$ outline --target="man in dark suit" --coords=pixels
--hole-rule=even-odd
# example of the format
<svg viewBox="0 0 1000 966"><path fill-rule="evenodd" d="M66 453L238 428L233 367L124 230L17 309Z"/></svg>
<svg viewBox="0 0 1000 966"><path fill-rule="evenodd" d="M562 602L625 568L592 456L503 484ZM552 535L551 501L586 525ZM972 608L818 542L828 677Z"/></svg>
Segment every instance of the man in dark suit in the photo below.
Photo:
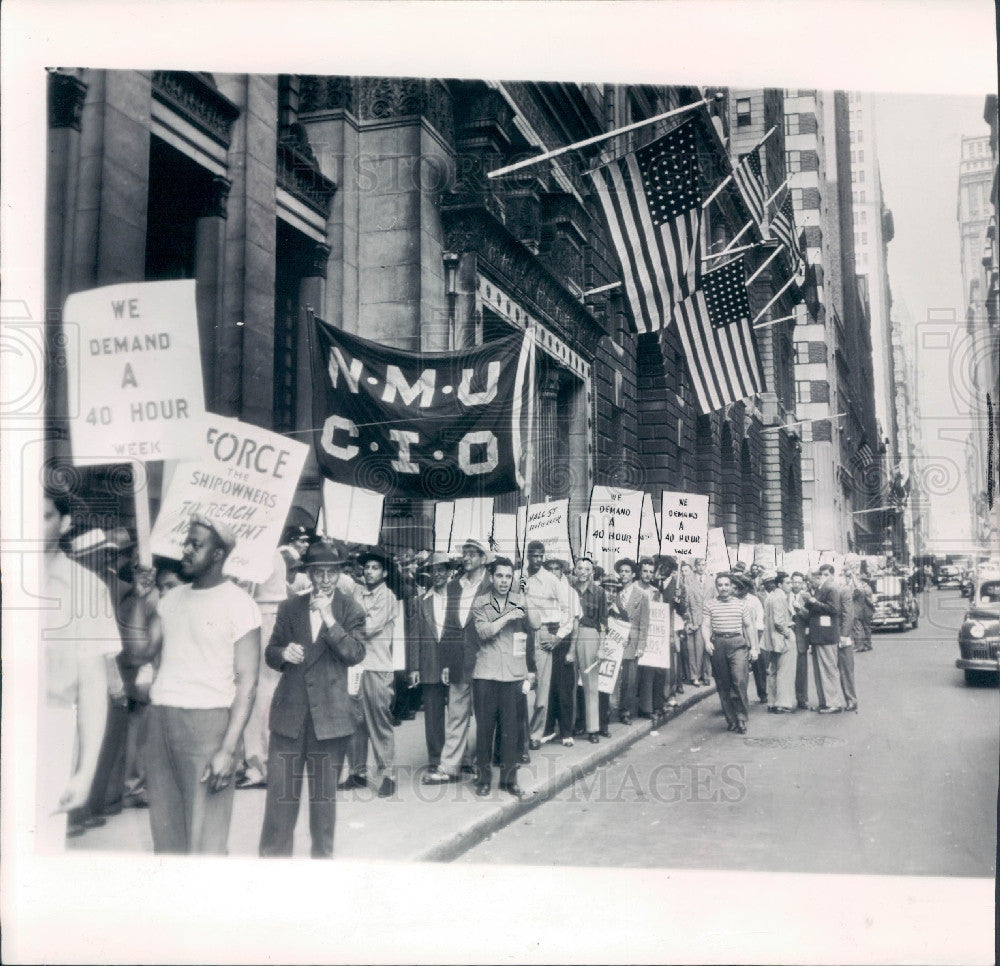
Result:
<svg viewBox="0 0 1000 966"><path fill-rule="evenodd" d="M463 680L461 673L466 657L464 644L452 634L450 639L445 634L449 605L457 609L455 594L449 594L449 581L454 566L446 553L434 552L421 570L430 574L431 588L413 602L407 644L407 667L411 688L422 684L425 716L425 735L430 769L421 782L428 785L458 780L458 773L445 772L440 769L446 734L446 714L457 715L464 713L460 697L449 699L453 670L456 689L460 688ZM450 727L453 733L459 729L460 722L452 721Z"/></svg>
<svg viewBox="0 0 1000 966"><path fill-rule="evenodd" d="M840 614L842 607L841 595L834 581L834 566L825 563L819 569L815 590L805 598L805 606L808 611L808 639L813 651L813 663L820 713L839 713L845 708L838 667L838 649L840 642Z"/></svg>
<svg viewBox="0 0 1000 966"><path fill-rule="evenodd" d="M304 771L309 774L311 854L314 859L333 856L336 786L347 745L359 724L358 703L348 696L347 668L359 664L365 656L364 638L365 612L357 601L335 587L343 562L334 549L319 542L308 549L303 561L313 588L312 593L287 600L280 605L265 656L266 664L282 674L271 705L267 797L259 848L260 856L291 856Z"/></svg>

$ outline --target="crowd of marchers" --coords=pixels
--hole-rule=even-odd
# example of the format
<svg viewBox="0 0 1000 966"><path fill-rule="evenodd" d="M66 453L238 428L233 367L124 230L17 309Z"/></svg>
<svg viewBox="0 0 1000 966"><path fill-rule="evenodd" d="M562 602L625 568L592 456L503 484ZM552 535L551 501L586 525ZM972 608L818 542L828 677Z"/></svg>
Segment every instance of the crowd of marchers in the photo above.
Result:
<svg viewBox="0 0 1000 966"><path fill-rule="evenodd" d="M287 529L269 581L242 585L223 573L237 538L223 522L193 516L180 560L156 559L152 568L138 566L127 531L74 535L74 508L67 496L50 492L44 501L46 594L61 605L43 618L38 806L39 836L55 848L126 806L147 807L155 852L226 854L236 788L267 788L258 852L263 856L290 855L303 783L308 780L311 852L315 858L333 855L336 792L369 787L381 798L393 798L398 780L394 728L422 712L427 759L417 779L427 786L471 780L477 797L499 791L522 799L518 770L543 743L599 742L639 718L662 719L685 689L716 685L730 730L745 734L749 713L748 684L752 674L758 697L775 714L807 708L809 652L821 714L858 709L852 654L870 645L871 589L849 556L839 580L828 565L807 576L744 568L708 576L703 559L677 565L673 556L620 561L606 573L585 557L572 562L547 556L542 542L528 542L523 562L496 554L484 541L467 539L457 556L429 551L392 554L375 547L355 552L302 526ZM667 603L672 613L669 669L640 664L647 645L651 603ZM628 626L627 641L611 693L600 687L600 650L611 618Z"/></svg>

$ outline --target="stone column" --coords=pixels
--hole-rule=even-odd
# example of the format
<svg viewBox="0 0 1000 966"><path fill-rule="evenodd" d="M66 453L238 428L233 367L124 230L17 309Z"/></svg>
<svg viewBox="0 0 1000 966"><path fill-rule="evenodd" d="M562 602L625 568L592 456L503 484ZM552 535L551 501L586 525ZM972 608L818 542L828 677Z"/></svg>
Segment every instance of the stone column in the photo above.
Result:
<svg viewBox="0 0 1000 966"><path fill-rule="evenodd" d="M69 292L67 266L72 237L80 143L81 117L88 86L76 75L55 72L48 75L48 154L46 194L45 280L46 364L46 418L52 430L47 457L69 458L68 431L63 422L67 413L67 389L65 363L65 336L61 323L62 306Z"/></svg>
<svg viewBox="0 0 1000 966"><path fill-rule="evenodd" d="M216 357L216 331L222 315L223 269L227 205L231 184L227 177L213 176L209 183L201 214L195 221L195 262L196 298L206 406L211 411L216 411L218 388L215 383L216 366L212 364Z"/></svg>
<svg viewBox="0 0 1000 966"><path fill-rule="evenodd" d="M552 482L560 478L561 474L557 465L558 454L557 437L558 430L557 413L557 402L560 383L560 372L553 366L549 366L539 373L536 425L535 468L532 500L543 501L546 496L553 496Z"/></svg>
<svg viewBox="0 0 1000 966"><path fill-rule="evenodd" d="M298 295L298 327L296 335L295 440L309 444L296 503L305 509L312 519L318 520L322 501L322 483L314 449L307 431L313 428L312 394L313 390L311 348L314 338L309 310L321 317L320 310L324 304L327 268L331 253L331 246L313 241L310 260L300 281Z"/></svg>

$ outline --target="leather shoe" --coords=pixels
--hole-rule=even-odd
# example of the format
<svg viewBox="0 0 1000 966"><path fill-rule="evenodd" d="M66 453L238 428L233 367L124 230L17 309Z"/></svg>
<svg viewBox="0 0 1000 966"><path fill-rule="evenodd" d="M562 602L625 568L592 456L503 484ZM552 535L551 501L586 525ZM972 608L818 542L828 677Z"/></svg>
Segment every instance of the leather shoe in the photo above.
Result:
<svg viewBox="0 0 1000 966"><path fill-rule="evenodd" d="M477 783L475 786L475 794L479 797L485 797L490 795L491 789L491 785L488 783Z"/></svg>
<svg viewBox="0 0 1000 966"><path fill-rule="evenodd" d="M737 734L744 735L747 733L747 728L746 724L738 723L735 727L735 731Z"/></svg>
<svg viewBox="0 0 1000 966"><path fill-rule="evenodd" d="M849 712L858 712L858 703L853 704L849 705L844 709Z"/></svg>
<svg viewBox="0 0 1000 966"><path fill-rule="evenodd" d="M517 799L521 799L525 798L527 793L515 782L512 783L502 784L500 788Z"/></svg>
<svg viewBox="0 0 1000 966"><path fill-rule="evenodd" d="M352 790L367 787L368 783L366 778L363 776L352 774L344 781L337 785L339 790Z"/></svg>
<svg viewBox="0 0 1000 966"><path fill-rule="evenodd" d="M621 716L621 723L624 725L631 725L632 722L632 718L630 714L626 713Z"/></svg>
<svg viewBox="0 0 1000 966"><path fill-rule="evenodd" d="M378 798L391 798L396 792L396 782L387 776L383 781L379 789L378 794Z"/></svg>
<svg viewBox="0 0 1000 966"><path fill-rule="evenodd" d="M530 739L529 744L529 749L533 751L541 749L541 742L536 739Z"/></svg>
<svg viewBox="0 0 1000 966"><path fill-rule="evenodd" d="M523 753L519 758L519 764L530 764L531 760L529 753Z"/></svg>
<svg viewBox="0 0 1000 966"><path fill-rule="evenodd" d="M611 732L608 730L602 730L598 732L600 737L607 739L611 738Z"/></svg>
<svg viewBox="0 0 1000 966"><path fill-rule="evenodd" d="M588 738L589 742L593 744L597 744L599 742L599 738L597 733L589 733Z"/></svg>
<svg viewBox="0 0 1000 966"><path fill-rule="evenodd" d="M837 708L827 707L822 707L818 709L818 713L823 714L834 714L841 713L843 709L838 707Z"/></svg>

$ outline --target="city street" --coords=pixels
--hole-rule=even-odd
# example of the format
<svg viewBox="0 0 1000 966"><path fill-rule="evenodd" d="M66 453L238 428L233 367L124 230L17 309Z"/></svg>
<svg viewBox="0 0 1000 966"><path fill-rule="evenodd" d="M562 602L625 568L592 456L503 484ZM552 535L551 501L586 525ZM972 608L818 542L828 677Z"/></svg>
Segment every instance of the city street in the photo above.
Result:
<svg viewBox="0 0 1000 966"><path fill-rule="evenodd" d="M969 687L955 666L956 632L966 603L954 590L931 591L921 596L921 623L915 632L874 634L874 650L855 656L860 713L823 716L808 712L776 717L755 704L746 737L728 734L715 696L695 706L662 733L650 737L461 857L462 862L719 869L787 872L980 876L994 875L998 745L998 693L995 686Z"/></svg>

